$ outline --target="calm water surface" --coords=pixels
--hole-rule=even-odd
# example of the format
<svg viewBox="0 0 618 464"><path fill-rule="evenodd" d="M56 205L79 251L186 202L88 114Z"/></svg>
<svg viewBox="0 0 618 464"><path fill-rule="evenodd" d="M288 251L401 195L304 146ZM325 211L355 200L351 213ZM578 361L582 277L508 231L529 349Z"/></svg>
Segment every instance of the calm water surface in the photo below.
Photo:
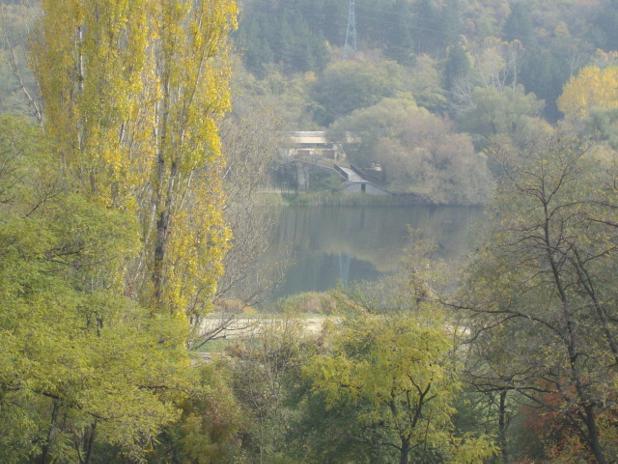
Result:
<svg viewBox="0 0 618 464"><path fill-rule="evenodd" d="M425 236L434 240L439 246L439 251L443 256L457 258L469 252L474 235L483 213L481 209L457 207L344 207L285 207L281 213L273 235L275 249L286 255L290 264L287 268L283 280L273 296L277 298L309 291L323 291L333 288L339 284L346 286L355 281L374 280L395 271L404 249L409 243L409 227L417 229Z"/></svg>

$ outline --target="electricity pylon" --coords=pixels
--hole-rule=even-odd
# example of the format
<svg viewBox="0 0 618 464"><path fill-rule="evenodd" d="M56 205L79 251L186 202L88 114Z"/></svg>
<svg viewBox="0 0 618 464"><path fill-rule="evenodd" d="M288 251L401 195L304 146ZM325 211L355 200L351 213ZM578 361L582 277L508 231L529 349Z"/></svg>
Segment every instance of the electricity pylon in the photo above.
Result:
<svg viewBox="0 0 618 464"><path fill-rule="evenodd" d="M346 35L344 49L344 56L347 58L352 54L357 51L357 38L356 15L355 0L349 0L349 5L348 22L346 31Z"/></svg>

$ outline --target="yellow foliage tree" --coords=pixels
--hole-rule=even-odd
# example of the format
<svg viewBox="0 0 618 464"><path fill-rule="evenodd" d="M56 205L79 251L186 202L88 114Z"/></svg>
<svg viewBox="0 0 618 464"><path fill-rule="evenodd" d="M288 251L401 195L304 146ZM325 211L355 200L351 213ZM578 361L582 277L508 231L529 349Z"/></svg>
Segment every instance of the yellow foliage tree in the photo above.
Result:
<svg viewBox="0 0 618 464"><path fill-rule="evenodd" d="M156 311L164 310L182 316L196 317L205 311L222 269L222 259L229 236L222 217L221 156L218 121L230 106L227 35L236 25L237 8L234 0L42 0L43 14L37 37L34 41L31 59L44 101L45 128L54 142L66 173L66 182L81 193L105 206L131 212L140 222L142 250L128 269L126 292Z"/></svg>
<svg viewBox="0 0 618 464"><path fill-rule="evenodd" d="M595 109L608 110L618 109L618 66L615 65L602 68L595 66L590 66L581 70L578 75L570 79L566 85L562 95L559 99L558 104L559 109L568 117L573 118L584 118L590 115L591 110Z"/></svg>

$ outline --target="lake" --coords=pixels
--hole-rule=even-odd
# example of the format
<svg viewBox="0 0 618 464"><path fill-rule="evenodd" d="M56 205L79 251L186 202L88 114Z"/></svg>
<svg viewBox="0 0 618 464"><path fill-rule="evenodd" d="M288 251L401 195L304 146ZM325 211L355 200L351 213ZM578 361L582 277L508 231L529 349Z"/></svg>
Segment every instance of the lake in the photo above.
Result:
<svg viewBox="0 0 618 464"><path fill-rule="evenodd" d="M283 272L283 279L272 297L278 298L309 291L325 291L340 285L345 286L358 281L378 279L396 270L403 251L410 242L409 227L416 229L436 243L442 256L448 258L460 258L471 250L476 228L483 214L483 210L478 208L413 206L403 207L384 206L366 207L340 206L322 207L284 207L274 227L273 236L274 254L280 252L290 264Z"/></svg>

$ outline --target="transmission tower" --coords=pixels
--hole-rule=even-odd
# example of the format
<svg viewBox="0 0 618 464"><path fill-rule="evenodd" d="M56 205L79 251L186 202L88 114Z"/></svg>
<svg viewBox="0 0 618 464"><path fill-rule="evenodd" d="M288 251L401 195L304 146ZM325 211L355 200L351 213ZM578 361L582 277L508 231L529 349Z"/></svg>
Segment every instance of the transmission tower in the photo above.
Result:
<svg viewBox="0 0 618 464"><path fill-rule="evenodd" d="M345 44L344 49L344 56L347 58L353 53L357 51L357 38L356 15L355 0L349 0L349 5L348 22L346 32Z"/></svg>

